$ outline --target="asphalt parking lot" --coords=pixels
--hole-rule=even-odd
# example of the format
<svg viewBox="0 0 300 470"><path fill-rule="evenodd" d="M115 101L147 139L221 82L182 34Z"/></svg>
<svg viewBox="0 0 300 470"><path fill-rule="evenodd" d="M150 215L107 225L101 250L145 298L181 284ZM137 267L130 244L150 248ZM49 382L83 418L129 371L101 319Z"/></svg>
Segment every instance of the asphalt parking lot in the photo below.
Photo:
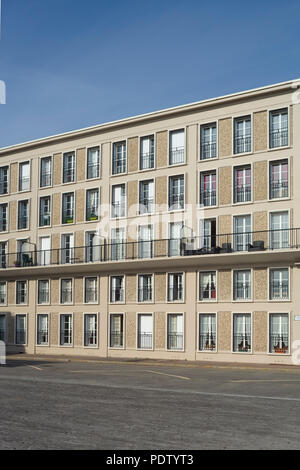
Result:
<svg viewBox="0 0 300 470"><path fill-rule="evenodd" d="M10 358L5 366L0 366L0 389L1 397L0 418L0 449L132 449L300 449L300 369L289 367L266 367L202 364L175 364L147 362L96 361L92 362L44 360L31 360L20 358Z"/></svg>

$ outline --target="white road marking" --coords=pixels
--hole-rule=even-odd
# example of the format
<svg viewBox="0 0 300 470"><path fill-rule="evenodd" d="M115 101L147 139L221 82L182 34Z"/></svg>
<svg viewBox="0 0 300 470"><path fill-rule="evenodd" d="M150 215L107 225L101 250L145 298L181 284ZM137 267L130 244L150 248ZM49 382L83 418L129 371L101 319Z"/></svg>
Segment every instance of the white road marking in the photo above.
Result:
<svg viewBox="0 0 300 470"><path fill-rule="evenodd" d="M182 379L186 380L190 380L190 378L177 375L169 374L155 371L149 370L144 370L144 372L154 373L155 374L168 376Z"/></svg>
<svg viewBox="0 0 300 470"><path fill-rule="evenodd" d="M246 380L232 380L231 382L239 383L243 383L260 382L287 382L285 383L292 382L300 382L300 380L292 379L288 380L290 379L250 379Z"/></svg>
<svg viewBox="0 0 300 470"><path fill-rule="evenodd" d="M36 366L29 365L29 367L33 368L34 369L42 371L43 369L40 368Z"/></svg>

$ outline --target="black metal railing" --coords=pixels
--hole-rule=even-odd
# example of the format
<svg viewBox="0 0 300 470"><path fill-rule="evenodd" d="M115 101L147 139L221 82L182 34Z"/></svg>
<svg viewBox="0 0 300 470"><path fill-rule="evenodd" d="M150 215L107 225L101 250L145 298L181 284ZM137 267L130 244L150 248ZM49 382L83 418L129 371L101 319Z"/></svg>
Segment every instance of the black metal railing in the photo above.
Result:
<svg viewBox="0 0 300 470"><path fill-rule="evenodd" d="M113 302L123 302L124 300L124 288L122 287L118 287L120 288L111 288L110 301Z"/></svg>
<svg viewBox="0 0 300 470"><path fill-rule="evenodd" d="M51 186L52 182L52 173L50 172L42 172L41 175L40 182L40 186L43 187Z"/></svg>
<svg viewBox="0 0 300 470"><path fill-rule="evenodd" d="M23 191L31 189L30 188L30 178L28 177L23 177L19 178L19 191Z"/></svg>
<svg viewBox="0 0 300 470"><path fill-rule="evenodd" d="M169 154L169 158L170 164L176 164L183 163L184 161L184 147L178 147L170 149Z"/></svg>
<svg viewBox="0 0 300 470"><path fill-rule="evenodd" d="M112 170L112 174L116 174L125 173L126 171L126 156L123 156L119 158L118 157L114 157L113 161Z"/></svg>
<svg viewBox="0 0 300 470"><path fill-rule="evenodd" d="M15 338L16 344L21 344L19 345L26 344L26 330L22 329L17 329Z"/></svg>
<svg viewBox="0 0 300 470"><path fill-rule="evenodd" d="M216 300L216 283L212 281L211 282L201 283L200 282L200 287L199 300L203 301L204 300Z"/></svg>
<svg viewBox="0 0 300 470"><path fill-rule="evenodd" d="M234 189L234 202L236 203L243 202L247 202L251 201L251 185L249 184L250 185L236 186Z"/></svg>
<svg viewBox="0 0 300 470"><path fill-rule="evenodd" d="M177 288L175 287L170 287L168 290L168 301L172 302L173 301L179 301L183 300L183 287L181 286Z"/></svg>
<svg viewBox="0 0 300 470"><path fill-rule="evenodd" d="M288 281L278 282L274 281L270 281L270 299L273 300L284 300L289 298L289 290Z"/></svg>
<svg viewBox="0 0 300 470"><path fill-rule="evenodd" d="M216 156L216 142L206 142L208 143L203 143L201 146L201 150L200 159L203 160L204 160L217 157Z"/></svg>
<svg viewBox="0 0 300 470"><path fill-rule="evenodd" d="M98 205L87 205L86 212L86 220L89 221L97 221L98 219Z"/></svg>
<svg viewBox="0 0 300 470"><path fill-rule="evenodd" d="M143 333L138 333L138 348L143 349L151 349L152 347L152 332L141 332Z"/></svg>
<svg viewBox="0 0 300 470"><path fill-rule="evenodd" d="M141 154L140 159L140 168L141 170L154 168L154 152L148 152L150 153L145 153Z"/></svg>
<svg viewBox="0 0 300 470"><path fill-rule="evenodd" d="M215 351L216 349L216 336L215 332L214 332L210 331L212 332L200 333L199 336L199 350L202 351Z"/></svg>
<svg viewBox="0 0 300 470"><path fill-rule="evenodd" d="M111 331L110 334L110 347L123 347L123 331Z"/></svg>
<svg viewBox="0 0 300 470"><path fill-rule="evenodd" d="M170 349L176 349L180 350L183 349L183 334L181 333L175 333L171 332L173 333L168 333L167 340L167 348Z"/></svg>
<svg viewBox="0 0 300 470"><path fill-rule="evenodd" d="M8 192L8 182L7 178L3 179L0 179L0 193L1 195L9 193Z"/></svg>
<svg viewBox="0 0 300 470"><path fill-rule="evenodd" d="M181 194L171 194L169 198L169 210L175 210L184 209L184 195L183 193Z"/></svg>
<svg viewBox="0 0 300 470"><path fill-rule="evenodd" d="M233 340L234 338L234 351L237 352L247 352L251 351L251 335L249 334L235 334Z"/></svg>
<svg viewBox="0 0 300 470"><path fill-rule="evenodd" d="M270 352L277 353L284 353L282 354L288 353L289 349L289 338L287 334L271 334L270 337Z"/></svg>
<svg viewBox="0 0 300 470"><path fill-rule="evenodd" d="M60 334L60 345L71 345L72 343L72 330L70 329L63 329Z"/></svg>
<svg viewBox="0 0 300 470"><path fill-rule="evenodd" d="M75 168L73 167L71 168L64 168L63 173L63 183L67 183L74 182L75 178Z"/></svg>
<svg viewBox="0 0 300 470"><path fill-rule="evenodd" d="M288 130L286 127L286 129L270 131L270 148L274 148L278 147L287 146L288 144Z"/></svg>
<svg viewBox="0 0 300 470"><path fill-rule="evenodd" d="M207 206L212 206L216 205L216 190L214 189L212 190L202 190L200 194L200 204L201 204L206 207Z"/></svg>
<svg viewBox="0 0 300 470"><path fill-rule="evenodd" d="M251 293L251 287L250 282L244 282L234 281L234 283L233 296L234 300L245 300L250 299Z"/></svg>
<svg viewBox="0 0 300 470"><path fill-rule="evenodd" d="M92 330L90 331L86 331L84 335L84 345L87 346L96 346L97 344L97 332L96 330Z"/></svg>
<svg viewBox="0 0 300 470"><path fill-rule="evenodd" d="M87 179L98 178L100 174L100 163L89 163L87 166Z"/></svg>
<svg viewBox="0 0 300 470"><path fill-rule="evenodd" d="M152 213L154 209L154 198L141 198L139 202L139 213L141 214Z"/></svg>
<svg viewBox="0 0 300 470"><path fill-rule="evenodd" d="M249 152L251 151L251 136L243 136L239 137L235 137L234 144L234 152L235 154Z"/></svg>
<svg viewBox="0 0 300 470"><path fill-rule="evenodd" d="M95 288L87 288L85 291L85 302L88 303L93 303L97 302L97 289Z"/></svg>
<svg viewBox="0 0 300 470"><path fill-rule="evenodd" d="M41 345L44 344L48 344L48 330L38 330L37 335L37 344Z"/></svg>
<svg viewBox="0 0 300 470"><path fill-rule="evenodd" d="M281 198L288 197L288 181L271 181L270 186L270 197L271 199L276 198Z"/></svg>
<svg viewBox="0 0 300 470"><path fill-rule="evenodd" d="M152 301L152 288L150 287L143 287L138 289L138 301L141 302L147 302Z"/></svg>

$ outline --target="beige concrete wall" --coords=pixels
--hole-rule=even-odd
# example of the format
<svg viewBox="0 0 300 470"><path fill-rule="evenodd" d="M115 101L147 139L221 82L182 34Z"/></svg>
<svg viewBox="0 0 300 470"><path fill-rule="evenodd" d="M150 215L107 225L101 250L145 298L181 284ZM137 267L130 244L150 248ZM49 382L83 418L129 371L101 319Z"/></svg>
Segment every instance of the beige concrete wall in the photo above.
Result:
<svg viewBox="0 0 300 470"><path fill-rule="evenodd" d="M73 282L73 296L75 303L75 305L82 304L84 301L83 295L84 297L83 290L84 286L83 285L83 277L77 277L79 278L75 278Z"/></svg>
<svg viewBox="0 0 300 470"><path fill-rule="evenodd" d="M52 196L52 224L53 226L60 225L61 223L61 194L59 193L54 193Z"/></svg>
<svg viewBox="0 0 300 470"><path fill-rule="evenodd" d="M155 294L155 301L156 303L161 302L165 302L166 300L166 291L167 275L164 273L156 273L154 278Z"/></svg>
<svg viewBox="0 0 300 470"><path fill-rule="evenodd" d="M219 168L219 184L218 189L219 201L219 205L230 205L232 202L232 167L230 166L225 166L227 167L223 167Z"/></svg>
<svg viewBox="0 0 300 470"><path fill-rule="evenodd" d="M73 315L73 341L74 347L79 347L84 345L83 336L83 313L81 312L74 312Z"/></svg>
<svg viewBox="0 0 300 470"><path fill-rule="evenodd" d="M166 316L164 312L156 312L155 315L154 325L155 327L155 349L165 349L166 345Z"/></svg>
<svg viewBox="0 0 300 470"><path fill-rule="evenodd" d="M231 284L232 284L231 271L230 269L222 269L218 271L217 290L217 297L218 301L223 302L230 302L232 298L232 296L231 291L232 293Z"/></svg>
<svg viewBox="0 0 300 470"><path fill-rule="evenodd" d="M126 315L126 339L125 343L127 348L135 349L136 347L136 313L134 312L127 312Z"/></svg>
<svg viewBox="0 0 300 470"><path fill-rule="evenodd" d="M134 274L128 274L126 277L126 302L129 303L135 303L137 299L137 276Z"/></svg>
<svg viewBox="0 0 300 470"><path fill-rule="evenodd" d="M60 296L59 298L60 290L60 279L51 279L51 304L54 305L58 305L60 302Z"/></svg>
<svg viewBox="0 0 300 470"><path fill-rule="evenodd" d="M16 293L15 288L16 290L15 281L8 281L7 284L7 301L8 305L15 305L16 303Z"/></svg>
<svg viewBox="0 0 300 470"><path fill-rule="evenodd" d="M156 182L155 186L156 192L155 198L157 206L158 205L167 205L168 201L168 180L167 176L160 176L156 178Z"/></svg>
<svg viewBox="0 0 300 470"><path fill-rule="evenodd" d="M138 147L139 147L138 142L138 137L128 138L128 172L134 172L138 171L139 166L139 162Z"/></svg>
<svg viewBox="0 0 300 470"><path fill-rule="evenodd" d="M252 237L252 241L257 241L259 240L264 241L265 247L267 247L269 243L269 233L267 232L268 228L268 213L265 211L259 211L253 213L253 231L259 233L254 233Z"/></svg>
<svg viewBox="0 0 300 470"><path fill-rule="evenodd" d="M10 166L10 193L14 193L18 191L18 163L12 163Z"/></svg>
<svg viewBox="0 0 300 470"><path fill-rule="evenodd" d="M268 163L269 162L265 161L254 162L254 200L257 201L262 201L267 199L268 195L268 185L267 187L268 179Z"/></svg>
<svg viewBox="0 0 300 470"><path fill-rule="evenodd" d="M62 153L58 153L53 155L53 183L54 185L58 185L61 184L62 180Z"/></svg>
<svg viewBox="0 0 300 470"><path fill-rule="evenodd" d="M218 347L218 352L225 351L230 352L232 348L232 340L231 317L231 312L227 311L220 311L217 315L218 341L217 339Z"/></svg>
<svg viewBox="0 0 300 470"><path fill-rule="evenodd" d="M80 148L82 149L77 149L76 154L76 178L78 182L80 181L84 181L86 178L86 149L84 148Z"/></svg>
<svg viewBox="0 0 300 470"><path fill-rule="evenodd" d="M267 268L255 268L253 271L253 284L254 300L257 301L266 301L268 298L268 273Z"/></svg>
<svg viewBox="0 0 300 470"><path fill-rule="evenodd" d="M50 346L57 346L59 343L59 327L60 329L59 323L60 319L59 314L58 312L51 312L50 317Z"/></svg>
<svg viewBox="0 0 300 470"><path fill-rule="evenodd" d="M76 212L75 219L77 223L82 222L85 220L85 190L83 189L79 189L77 190L76 191L76 199L75 206Z"/></svg>
<svg viewBox="0 0 300 470"><path fill-rule="evenodd" d="M11 231L15 231L17 227L17 201L15 200L11 200L9 206L9 230Z"/></svg>
<svg viewBox="0 0 300 470"><path fill-rule="evenodd" d="M135 217L138 213L138 181L134 180L136 181L129 181L128 184L127 188L128 194L127 198L128 204L128 215Z"/></svg>
<svg viewBox="0 0 300 470"><path fill-rule="evenodd" d="M156 135L156 167L158 168L167 166L168 162L168 132L166 131L161 131L163 132L158 132Z"/></svg>
<svg viewBox="0 0 300 470"><path fill-rule="evenodd" d="M258 353L258 352L265 353L267 352L268 344L268 340L267 333L268 329L267 316L267 311L258 311L253 313L253 352Z"/></svg>
<svg viewBox="0 0 300 470"><path fill-rule="evenodd" d="M293 146L294 138L293 132L294 128L294 107L292 104L289 108L289 125L290 141L290 145Z"/></svg>
<svg viewBox="0 0 300 470"><path fill-rule="evenodd" d="M254 151L257 152L265 150L268 148L268 122L267 124L268 118L267 111L261 111L253 113L253 125L254 147Z"/></svg>
<svg viewBox="0 0 300 470"><path fill-rule="evenodd" d="M219 120L218 135L219 133L219 158L231 156L232 154L232 142L233 138L232 121L232 117L224 119Z"/></svg>

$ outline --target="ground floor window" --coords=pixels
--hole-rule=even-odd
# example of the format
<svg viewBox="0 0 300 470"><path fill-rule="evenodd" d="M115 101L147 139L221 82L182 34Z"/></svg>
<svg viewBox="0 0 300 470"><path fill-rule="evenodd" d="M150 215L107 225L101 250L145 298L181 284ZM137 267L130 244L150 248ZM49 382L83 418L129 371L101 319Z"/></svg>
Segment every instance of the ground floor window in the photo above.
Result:
<svg viewBox="0 0 300 470"><path fill-rule="evenodd" d="M110 319L110 347L115 348L119 348L123 347L124 343L124 318L123 314L111 314Z"/></svg>
<svg viewBox="0 0 300 470"><path fill-rule="evenodd" d="M269 321L269 353L278 353L285 354L289 352L289 317L288 313L280 313L276 314L270 314Z"/></svg>
<svg viewBox="0 0 300 470"><path fill-rule="evenodd" d="M152 349L153 341L153 319L152 314L138 314L138 341L137 341L139 350L140 349Z"/></svg>
<svg viewBox="0 0 300 470"><path fill-rule="evenodd" d="M6 315L2 314L0 314L0 341L6 342Z"/></svg>
<svg viewBox="0 0 300 470"><path fill-rule="evenodd" d="M167 348L173 350L183 350L183 314L167 314Z"/></svg>
<svg viewBox="0 0 300 470"><path fill-rule="evenodd" d="M97 315L95 314L85 314L84 317L84 345L87 346L97 346Z"/></svg>
<svg viewBox="0 0 300 470"><path fill-rule="evenodd" d="M251 352L251 314L234 314L233 319L233 352Z"/></svg>
<svg viewBox="0 0 300 470"><path fill-rule="evenodd" d="M26 344L26 315L21 314L17 314L19 315L16 315L16 331L15 340L16 344L22 345Z"/></svg>
<svg viewBox="0 0 300 470"><path fill-rule="evenodd" d="M48 345L48 337L49 333L48 322L48 315L46 314L38 314L37 319L37 344L40 345Z"/></svg>
<svg viewBox="0 0 300 470"><path fill-rule="evenodd" d="M72 345L72 314L62 314L60 317L60 345L65 346Z"/></svg>
<svg viewBox="0 0 300 470"><path fill-rule="evenodd" d="M216 351L216 314L199 314L199 351Z"/></svg>

